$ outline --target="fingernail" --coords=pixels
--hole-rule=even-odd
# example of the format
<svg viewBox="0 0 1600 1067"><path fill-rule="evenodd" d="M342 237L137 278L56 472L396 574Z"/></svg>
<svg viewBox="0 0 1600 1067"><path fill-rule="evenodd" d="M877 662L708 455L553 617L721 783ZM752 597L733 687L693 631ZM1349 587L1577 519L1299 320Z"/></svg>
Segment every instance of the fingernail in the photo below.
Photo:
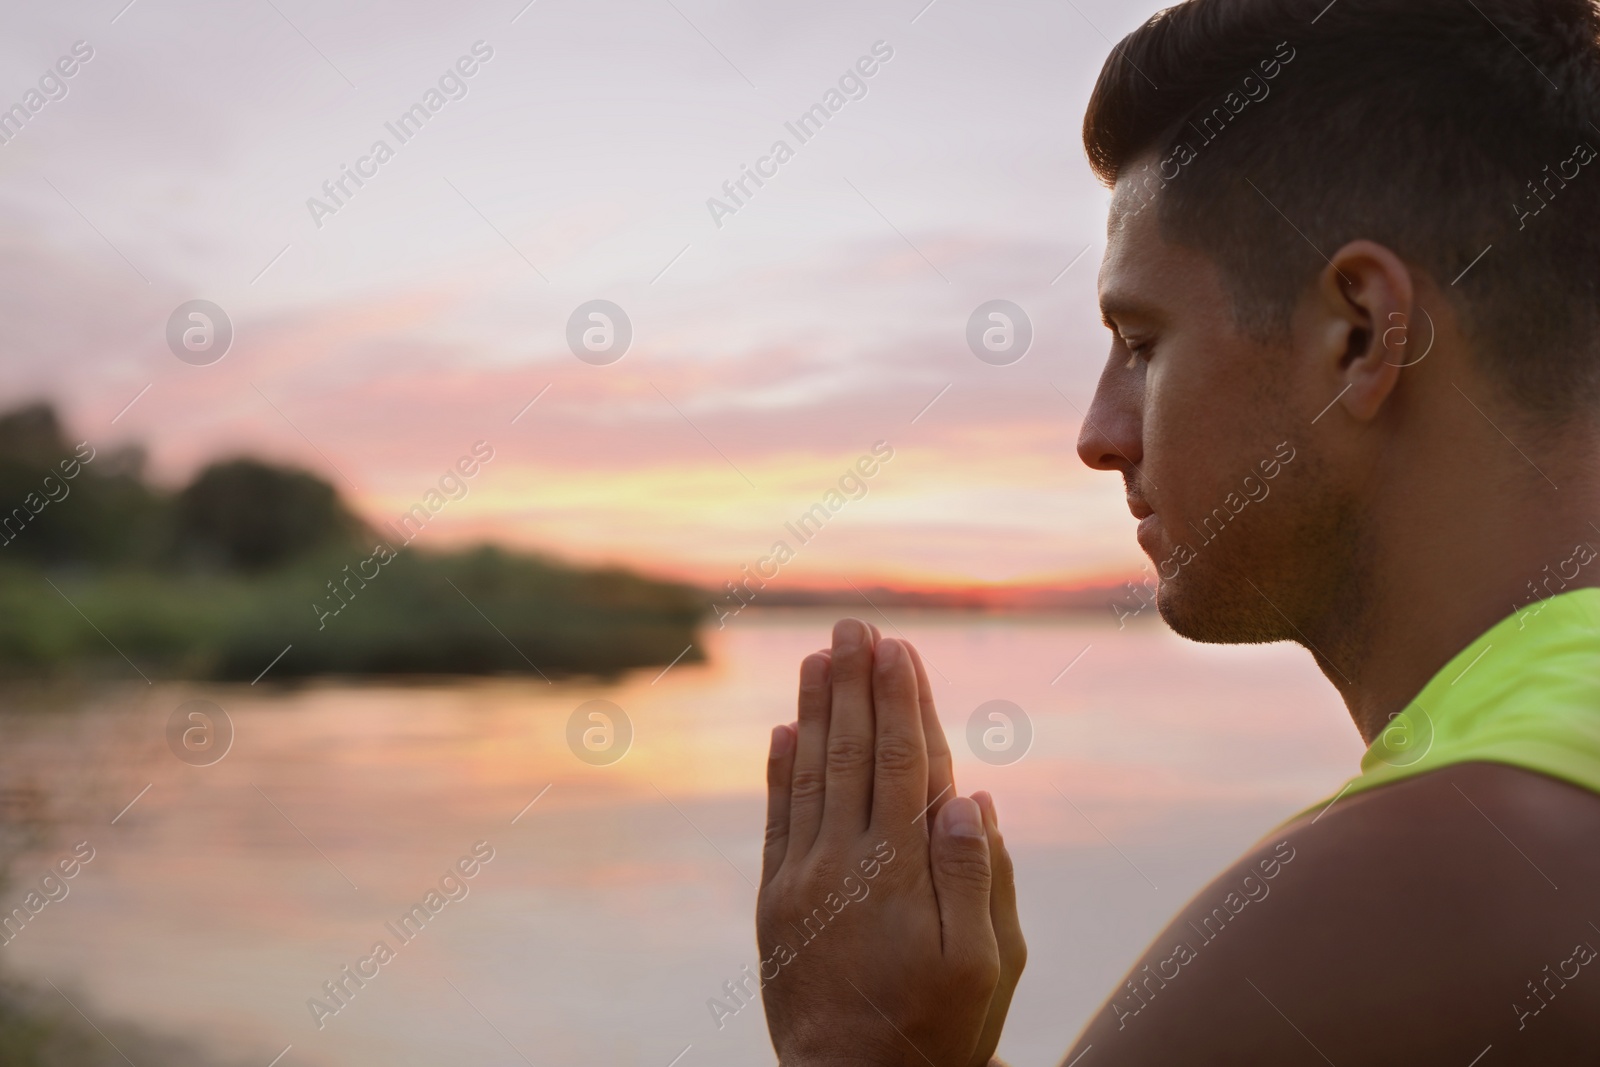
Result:
<svg viewBox="0 0 1600 1067"><path fill-rule="evenodd" d="M787 756L794 746L794 734L787 726L779 725L773 729L771 738L770 753L770 758L777 759Z"/></svg>
<svg viewBox="0 0 1600 1067"><path fill-rule="evenodd" d="M974 799L978 801L983 817L986 830L991 828L997 840L1003 835L999 826L998 812L992 795L985 791L978 791L973 794Z"/></svg>
<svg viewBox="0 0 1600 1067"><path fill-rule="evenodd" d="M893 639L887 639L879 642L876 649L875 662L880 669L886 671L892 670L900 664L905 653L899 641Z"/></svg>
<svg viewBox="0 0 1600 1067"><path fill-rule="evenodd" d="M835 650L842 652L854 651L865 643L867 633L863 623L855 619L843 619L837 622L833 631L833 646Z"/></svg>
<svg viewBox="0 0 1600 1067"><path fill-rule="evenodd" d="M816 688L827 684L830 660L823 655L813 654L803 660L801 670L801 684L809 688Z"/></svg>
<svg viewBox="0 0 1600 1067"><path fill-rule="evenodd" d="M978 806L972 799L963 797L954 797L940 811L939 817L949 835L957 837L982 838L985 834Z"/></svg>

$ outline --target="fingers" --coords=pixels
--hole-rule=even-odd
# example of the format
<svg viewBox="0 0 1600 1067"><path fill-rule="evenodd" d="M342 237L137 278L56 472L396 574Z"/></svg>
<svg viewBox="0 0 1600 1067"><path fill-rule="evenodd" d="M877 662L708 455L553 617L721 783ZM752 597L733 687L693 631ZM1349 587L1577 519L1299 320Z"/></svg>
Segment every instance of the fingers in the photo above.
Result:
<svg viewBox="0 0 1600 1067"><path fill-rule="evenodd" d="M823 819L827 831L843 836L863 833L869 822L874 765L875 730L872 687L873 661L872 634L867 624L855 619L841 619L834 627L830 671L832 687L827 737Z"/></svg>
<svg viewBox="0 0 1600 1067"><path fill-rule="evenodd" d="M931 827L940 809L949 798L955 795L952 754L937 714L928 676L920 655L916 648L908 642L906 646L910 652L916 675L922 729L928 760L927 798L924 802L928 807L925 825Z"/></svg>
<svg viewBox="0 0 1600 1067"><path fill-rule="evenodd" d="M1026 961L1026 950L1017 905L1014 865L999 829L997 813L992 796L988 792L980 791L973 794L982 814L991 862L992 877L990 896L990 914L1000 952L1003 969L1016 972L1011 976L1013 986Z"/></svg>
<svg viewBox="0 0 1600 1067"><path fill-rule="evenodd" d="M944 955L947 961L976 982L983 981L991 993L999 977L998 949L989 911L992 874L988 842L979 806L970 798L954 797L943 806L930 839L932 875L940 913Z"/></svg>
<svg viewBox="0 0 1600 1067"><path fill-rule="evenodd" d="M972 794L982 813L991 860L992 876L990 898L990 919L995 933L1000 964L1000 977L992 998L990 1010L978 1048L981 1055L991 1055L998 1043L1010 1003L1026 963L1027 952L1017 908L1014 867L1001 835L993 799L988 793L980 791Z"/></svg>
<svg viewBox="0 0 1600 1067"><path fill-rule="evenodd" d="M822 821L825 789L828 737L831 709L830 657L822 653L814 653L801 662L799 686L797 736L789 792L790 818L787 854L799 856L808 852L817 837Z"/></svg>
<svg viewBox="0 0 1600 1067"><path fill-rule="evenodd" d="M761 883L764 887L777 872L787 852L791 815L791 782L795 758L796 736L794 727L785 724L775 727L772 732L767 768L768 799L766 829Z"/></svg>
<svg viewBox="0 0 1600 1067"><path fill-rule="evenodd" d="M901 840L912 827L927 804L928 762L922 731L916 675L908 644L893 638L879 641L874 658L872 685L876 734L875 739L871 819L876 831ZM926 839L919 830L913 837L919 854Z"/></svg>

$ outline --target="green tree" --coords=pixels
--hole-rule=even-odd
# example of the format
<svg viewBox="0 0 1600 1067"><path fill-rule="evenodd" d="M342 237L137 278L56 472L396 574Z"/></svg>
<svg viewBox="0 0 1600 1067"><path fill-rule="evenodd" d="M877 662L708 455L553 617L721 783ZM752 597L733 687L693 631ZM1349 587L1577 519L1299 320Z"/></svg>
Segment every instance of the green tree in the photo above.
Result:
<svg viewBox="0 0 1600 1067"><path fill-rule="evenodd" d="M174 512L174 540L181 560L250 572L267 571L328 548L356 546L368 536L366 525L347 507L331 484L307 472L244 458L209 465L177 497Z"/></svg>
<svg viewBox="0 0 1600 1067"><path fill-rule="evenodd" d="M91 443L69 444L54 409L38 402L0 415L0 554L48 564L101 566L148 562L155 558L165 535L166 501L142 481L144 454L138 447L98 452Z"/></svg>

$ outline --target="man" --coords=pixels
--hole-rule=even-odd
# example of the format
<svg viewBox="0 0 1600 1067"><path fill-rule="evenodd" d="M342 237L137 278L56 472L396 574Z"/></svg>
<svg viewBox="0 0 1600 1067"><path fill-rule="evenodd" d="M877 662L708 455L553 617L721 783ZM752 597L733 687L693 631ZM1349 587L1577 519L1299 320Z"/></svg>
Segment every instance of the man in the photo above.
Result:
<svg viewBox="0 0 1600 1067"><path fill-rule="evenodd" d="M1114 190L1099 292L1113 344L1077 447L1087 465L1123 475L1141 546L1159 570L1158 610L1175 631L1199 642L1300 642L1339 691L1370 750L1350 785L1267 835L1158 934L1064 1059L1081 1067L1140 1064L1535 1065L1600 1063L1600 370L1600 16L1592 0L1191 0L1156 16L1112 50L1083 125L1091 164ZM1024 958L1008 859L989 797L955 797L946 743L915 650L846 619L829 649L802 664L798 723L773 732L768 839L758 915L769 1029L784 1065L981 1065L990 1061ZM871 894L833 916L830 892L872 871Z"/></svg>

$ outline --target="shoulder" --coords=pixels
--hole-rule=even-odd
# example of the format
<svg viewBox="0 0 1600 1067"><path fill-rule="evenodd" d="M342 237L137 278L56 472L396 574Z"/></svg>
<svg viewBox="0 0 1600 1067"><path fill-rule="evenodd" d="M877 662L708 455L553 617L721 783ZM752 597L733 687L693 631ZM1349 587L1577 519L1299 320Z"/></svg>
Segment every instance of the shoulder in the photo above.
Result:
<svg viewBox="0 0 1600 1067"><path fill-rule="evenodd" d="M1469 1063L1492 1044L1494 1067L1517 1063L1595 1062L1600 1035L1600 795L1538 774L1488 762L1446 768L1345 798L1270 835L1192 899L1155 941L1092 1021L1073 1054L1093 1044L1096 1064L1186 1063L1363 1064Z"/></svg>

